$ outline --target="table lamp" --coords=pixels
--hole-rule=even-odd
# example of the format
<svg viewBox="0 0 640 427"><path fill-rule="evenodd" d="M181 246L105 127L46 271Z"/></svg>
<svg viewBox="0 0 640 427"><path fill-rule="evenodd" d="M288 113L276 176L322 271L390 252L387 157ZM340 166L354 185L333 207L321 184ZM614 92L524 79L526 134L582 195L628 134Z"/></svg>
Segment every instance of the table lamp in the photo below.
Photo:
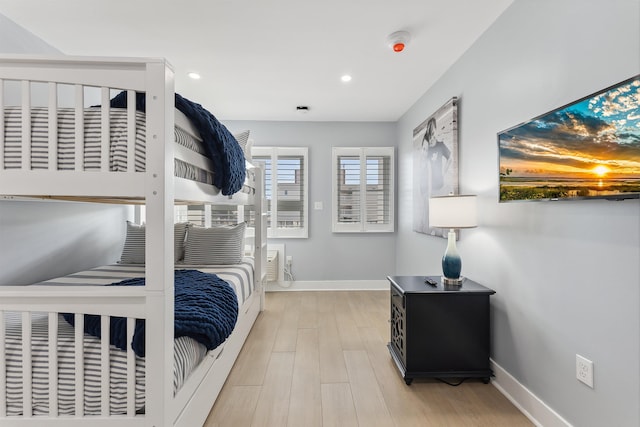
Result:
<svg viewBox="0 0 640 427"><path fill-rule="evenodd" d="M433 197L429 199L429 227L449 228L447 248L442 259L443 279L443 283L447 285L459 285L463 282L460 275L462 265L460 256L457 250L455 229L466 228L472 228L477 226L477 218L476 195L449 195L451 196Z"/></svg>

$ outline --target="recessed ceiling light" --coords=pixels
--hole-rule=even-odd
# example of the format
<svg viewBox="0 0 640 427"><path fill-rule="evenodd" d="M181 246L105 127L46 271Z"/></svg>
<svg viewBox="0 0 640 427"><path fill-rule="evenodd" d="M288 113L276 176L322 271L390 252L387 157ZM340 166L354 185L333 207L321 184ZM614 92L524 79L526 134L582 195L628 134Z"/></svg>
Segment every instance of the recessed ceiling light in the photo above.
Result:
<svg viewBox="0 0 640 427"><path fill-rule="evenodd" d="M341 77L341 81L347 83L345 82L350 82L352 80L352 76L347 74L346 74L342 76Z"/></svg>
<svg viewBox="0 0 640 427"><path fill-rule="evenodd" d="M201 78L200 74L199 74L195 72L189 72L188 75L191 79L197 80Z"/></svg>

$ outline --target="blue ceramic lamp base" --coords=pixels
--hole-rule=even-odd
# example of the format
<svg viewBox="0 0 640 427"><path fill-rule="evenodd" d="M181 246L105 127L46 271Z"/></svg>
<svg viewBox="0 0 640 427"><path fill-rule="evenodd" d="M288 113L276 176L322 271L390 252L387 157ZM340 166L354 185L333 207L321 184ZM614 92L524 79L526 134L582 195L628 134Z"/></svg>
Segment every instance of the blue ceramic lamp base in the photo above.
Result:
<svg viewBox="0 0 640 427"><path fill-rule="evenodd" d="M462 282L462 277L460 276L461 270L461 258L457 250L456 243L456 235L454 229L450 229L448 236L448 241L447 248L442 259L443 283L449 285L460 285Z"/></svg>

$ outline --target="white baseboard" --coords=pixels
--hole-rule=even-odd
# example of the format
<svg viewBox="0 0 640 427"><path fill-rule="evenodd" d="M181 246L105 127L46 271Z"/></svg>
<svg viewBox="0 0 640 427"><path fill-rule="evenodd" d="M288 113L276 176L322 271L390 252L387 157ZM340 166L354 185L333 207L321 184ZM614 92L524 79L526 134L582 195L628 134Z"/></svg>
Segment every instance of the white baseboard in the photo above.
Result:
<svg viewBox="0 0 640 427"><path fill-rule="evenodd" d="M268 282L266 288L266 292L285 291L336 291L359 290L389 290L389 284L388 280L343 280L339 281L302 281L280 282Z"/></svg>
<svg viewBox="0 0 640 427"><path fill-rule="evenodd" d="M517 407L531 422L540 427L572 427L572 425L529 390L499 365L491 359L490 364L495 376L490 382Z"/></svg>

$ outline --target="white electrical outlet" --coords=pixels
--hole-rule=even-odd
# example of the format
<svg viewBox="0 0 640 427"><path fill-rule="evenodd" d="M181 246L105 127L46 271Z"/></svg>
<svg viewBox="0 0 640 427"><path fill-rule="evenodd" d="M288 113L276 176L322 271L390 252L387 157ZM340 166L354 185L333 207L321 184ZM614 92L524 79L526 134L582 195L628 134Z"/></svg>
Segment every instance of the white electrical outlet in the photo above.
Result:
<svg viewBox="0 0 640 427"><path fill-rule="evenodd" d="M576 375L577 379L592 388L594 388L593 381L593 362L577 354L576 355Z"/></svg>
<svg viewBox="0 0 640 427"><path fill-rule="evenodd" d="M291 265L292 263L292 256L287 256L286 259L287 265Z"/></svg>

